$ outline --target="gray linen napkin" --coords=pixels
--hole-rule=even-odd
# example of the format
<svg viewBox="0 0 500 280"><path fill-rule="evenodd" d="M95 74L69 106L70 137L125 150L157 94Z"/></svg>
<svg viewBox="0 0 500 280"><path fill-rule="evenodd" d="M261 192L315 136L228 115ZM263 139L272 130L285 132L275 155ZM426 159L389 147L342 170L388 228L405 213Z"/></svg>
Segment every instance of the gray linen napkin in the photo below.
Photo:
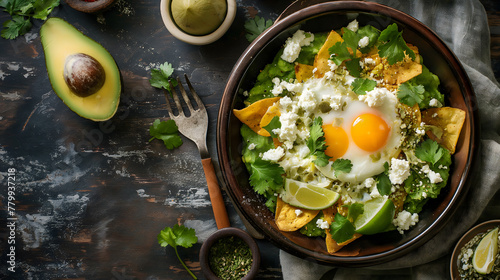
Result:
<svg viewBox="0 0 500 280"><path fill-rule="evenodd" d="M491 66L490 47L490 34L485 9L478 0L418 0L410 1L380 0L374 1L395 8L412 16L424 23L438 34L459 58L471 80L477 97L481 124L481 146L478 173L462 206L444 228L429 241L419 248L405 256L384 264L355 270L346 268L337 269L333 279L365 279L372 273L378 275L393 275L398 273L393 270L411 268L412 279L444 279L449 278L448 263L444 263L439 258L449 254L460 237L477 222L479 217L490 200L500 190L500 87L494 76ZM331 279L332 277L324 277L325 272L333 268L300 259L281 250L280 257L284 279L288 280L301 279Z"/></svg>

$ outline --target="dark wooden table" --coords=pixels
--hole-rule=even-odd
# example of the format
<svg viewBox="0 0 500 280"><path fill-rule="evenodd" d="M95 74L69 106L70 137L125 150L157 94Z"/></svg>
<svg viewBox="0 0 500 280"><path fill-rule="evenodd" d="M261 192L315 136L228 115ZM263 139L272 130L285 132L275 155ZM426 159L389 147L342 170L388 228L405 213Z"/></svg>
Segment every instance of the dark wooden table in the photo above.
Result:
<svg viewBox="0 0 500 280"><path fill-rule="evenodd" d="M171 247L163 248L157 244L157 236L161 229L179 223L194 228L202 241L216 229L199 155L195 145L185 138L182 147L168 151L160 141L149 142L149 127L155 119L165 119L166 113L163 93L149 84L150 70L165 62L172 63L175 77L187 74L207 107L209 118L208 145L211 155L216 159L215 129L219 103L228 75L239 56L250 43L245 39L244 21L257 15L269 19L275 19L292 1L273 1L251 0L239 1L236 18L228 33L215 43L205 46L195 46L184 43L171 36L162 23L159 8L159 1L134 1L126 0L101 15L80 13L63 3L50 15L63 18L108 49L118 63L123 79L123 91L118 112L110 121L99 123L84 119L69 110L53 92L48 79L39 33L42 21L36 21L28 34L15 40L0 39L0 138L1 218L0 239L1 265L0 278L17 279L190 279L178 261ZM483 0L491 27L492 43L492 63L497 79L500 79L500 6L495 0ZM263 255L259 278L282 279L277 248L264 240L258 240ZM198 259L201 242L189 249L180 248L180 255L197 276L203 279ZM245 227L226 196L232 226ZM8 177L15 177L15 191L9 194L7 190ZM9 196L13 199L14 216L10 216L7 207ZM6 271L6 262L14 259L15 272ZM9 18L6 13L0 13L0 22ZM17 217L16 223L9 224L9 217ZM9 245L9 240L15 240L15 244Z"/></svg>

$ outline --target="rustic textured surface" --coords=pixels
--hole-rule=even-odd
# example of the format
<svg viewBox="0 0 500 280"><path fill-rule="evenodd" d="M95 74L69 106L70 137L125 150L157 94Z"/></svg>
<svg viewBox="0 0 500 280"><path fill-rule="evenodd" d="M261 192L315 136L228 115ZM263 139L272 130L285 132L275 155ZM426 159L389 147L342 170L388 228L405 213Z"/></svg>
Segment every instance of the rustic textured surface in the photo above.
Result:
<svg viewBox="0 0 500 280"><path fill-rule="evenodd" d="M121 70L124 90L118 112L113 119L104 123L97 123L81 118L67 108L51 89L46 71L43 51L38 34L41 22L36 20L33 28L26 36L13 40L0 39L0 151L1 206L0 220L7 221L8 177L15 176L14 210L16 219L15 242L15 274L4 270L10 249L7 243L10 232L4 221L0 231L2 268L0 278L31 279L191 279L177 260L172 248L160 248L155 238L162 228L181 223L196 229L201 241L190 249L181 249L180 254L194 273L202 278L198 257L201 242L216 229L212 213L201 162L195 145L185 138L182 146L174 151L167 150L160 141L149 142L148 128L156 118L165 118L163 93L149 85L150 69L166 61L173 64L176 76L187 73L195 88L206 104L210 120L208 138L209 151L215 159L215 127L219 101L232 66L249 43L245 40L243 25L245 20L256 15L273 20L292 1L239 1L236 19L227 34L215 43L205 46L192 46L178 41L169 34L161 20L157 1L126 1L120 2L102 15L85 14L72 9L63 2L51 15L65 19L109 50ZM496 77L500 80L500 6L496 0L481 0L487 11L491 29L492 64ZM277 249L266 241L258 241L262 251L262 265L258 278L280 279L281 274ZM243 227L242 223L226 197L232 226ZM496 198L483 219L497 216L500 199ZM0 21L4 22L9 17L2 11ZM400 276L403 280L409 271L401 271ZM14 175L9 175L8 168L15 168Z"/></svg>

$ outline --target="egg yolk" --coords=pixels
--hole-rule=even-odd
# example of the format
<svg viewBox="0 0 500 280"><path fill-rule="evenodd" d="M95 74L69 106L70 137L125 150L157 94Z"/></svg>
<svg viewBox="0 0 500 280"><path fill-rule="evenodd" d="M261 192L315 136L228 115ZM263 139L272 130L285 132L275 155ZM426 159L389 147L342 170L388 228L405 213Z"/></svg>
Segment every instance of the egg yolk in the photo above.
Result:
<svg viewBox="0 0 500 280"><path fill-rule="evenodd" d="M378 150L383 147L386 143L390 132L390 128L384 120L380 117L374 114L370 113L365 113L358 116L353 122L351 126L351 134L353 142L361 149L369 152L373 152Z"/></svg>
<svg viewBox="0 0 500 280"><path fill-rule="evenodd" d="M329 124L322 126L327 147L324 153L329 156L334 160L343 156L346 152L348 148L349 142L348 136L344 129L340 127Z"/></svg>

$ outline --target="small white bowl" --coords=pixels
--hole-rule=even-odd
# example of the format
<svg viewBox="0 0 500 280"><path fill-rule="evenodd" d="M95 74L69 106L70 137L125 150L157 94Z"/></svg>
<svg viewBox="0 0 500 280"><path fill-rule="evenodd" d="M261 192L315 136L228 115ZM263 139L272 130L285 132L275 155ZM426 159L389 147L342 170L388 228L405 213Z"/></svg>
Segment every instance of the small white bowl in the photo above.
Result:
<svg viewBox="0 0 500 280"><path fill-rule="evenodd" d="M170 6L171 0L161 0L160 8L162 19L168 31L175 37L180 40L190 44L197 45L204 45L209 44L217 40L224 35L231 25L235 17L237 8L236 0L227 0L227 10L225 19L222 23L216 30L209 34L205 35L197 36L188 34L181 30L174 22L171 15Z"/></svg>

